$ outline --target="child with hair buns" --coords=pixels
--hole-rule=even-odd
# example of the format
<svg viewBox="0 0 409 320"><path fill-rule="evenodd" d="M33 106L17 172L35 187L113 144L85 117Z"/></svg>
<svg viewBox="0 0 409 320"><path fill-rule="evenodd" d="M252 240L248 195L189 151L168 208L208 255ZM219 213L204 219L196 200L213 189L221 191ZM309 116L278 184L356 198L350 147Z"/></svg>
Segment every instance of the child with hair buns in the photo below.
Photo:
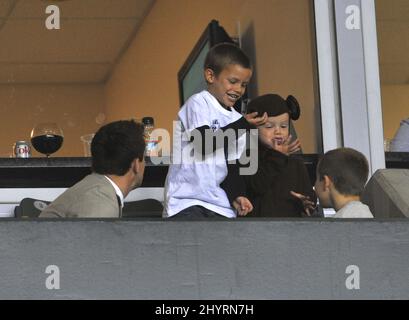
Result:
<svg viewBox="0 0 409 320"><path fill-rule="evenodd" d="M301 160L292 157L288 154L297 150L300 145L298 139L290 145L291 136L289 132L290 120L297 120L300 115L300 109L297 100L292 96L288 96L286 100L276 94L267 94L258 97L250 102L247 107L247 114L256 112L260 115L267 113L268 119L265 124L258 126L259 132L259 146L258 171L253 175L245 177L248 198L254 207L251 217L300 217L312 215L316 204L316 197L306 167Z"/></svg>

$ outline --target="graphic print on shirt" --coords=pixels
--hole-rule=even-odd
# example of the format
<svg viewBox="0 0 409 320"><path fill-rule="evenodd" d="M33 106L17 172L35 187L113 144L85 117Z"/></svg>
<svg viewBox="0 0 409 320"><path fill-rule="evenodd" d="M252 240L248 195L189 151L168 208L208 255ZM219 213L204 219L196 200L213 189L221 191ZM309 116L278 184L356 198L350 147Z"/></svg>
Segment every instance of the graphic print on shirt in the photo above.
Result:
<svg viewBox="0 0 409 320"><path fill-rule="evenodd" d="M217 131L220 127L220 124L218 120L216 119L214 119L214 121L213 119L210 127L213 132Z"/></svg>

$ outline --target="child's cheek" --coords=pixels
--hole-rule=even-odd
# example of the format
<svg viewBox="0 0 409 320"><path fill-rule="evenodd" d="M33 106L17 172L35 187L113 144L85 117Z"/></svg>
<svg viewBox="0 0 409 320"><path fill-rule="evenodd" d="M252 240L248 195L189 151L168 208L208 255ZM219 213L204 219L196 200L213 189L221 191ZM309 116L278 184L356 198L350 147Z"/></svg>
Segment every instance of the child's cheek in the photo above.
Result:
<svg viewBox="0 0 409 320"><path fill-rule="evenodd" d="M285 130L283 134L284 139L287 139L289 135L289 129L288 128L286 129Z"/></svg>
<svg viewBox="0 0 409 320"><path fill-rule="evenodd" d="M268 130L264 129L266 128L263 128L259 129L259 139L262 144L268 147L272 148L273 146L272 137L270 137Z"/></svg>
<svg viewBox="0 0 409 320"><path fill-rule="evenodd" d="M260 142L265 146L269 148L273 148L273 144L272 141L266 139L262 137L260 137Z"/></svg>

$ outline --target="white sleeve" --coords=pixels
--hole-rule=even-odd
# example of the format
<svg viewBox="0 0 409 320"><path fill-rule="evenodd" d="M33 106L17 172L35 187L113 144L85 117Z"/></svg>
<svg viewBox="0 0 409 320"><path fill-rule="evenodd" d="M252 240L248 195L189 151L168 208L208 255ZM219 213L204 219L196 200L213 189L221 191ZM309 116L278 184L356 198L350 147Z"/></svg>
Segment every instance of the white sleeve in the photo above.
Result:
<svg viewBox="0 0 409 320"><path fill-rule="evenodd" d="M200 99L196 99L190 98L181 109L178 114L178 118L181 122L184 129L189 133L196 128L201 127L206 125L210 126L209 113L209 109L205 101L201 101Z"/></svg>

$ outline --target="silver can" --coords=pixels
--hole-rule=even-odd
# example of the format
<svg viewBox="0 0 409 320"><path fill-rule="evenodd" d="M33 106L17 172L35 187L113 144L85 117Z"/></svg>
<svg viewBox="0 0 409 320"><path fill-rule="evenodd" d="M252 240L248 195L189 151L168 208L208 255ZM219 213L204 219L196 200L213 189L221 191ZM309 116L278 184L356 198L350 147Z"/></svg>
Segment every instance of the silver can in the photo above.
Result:
<svg viewBox="0 0 409 320"><path fill-rule="evenodd" d="M14 154L16 158L30 158L31 156L31 149L29 144L25 141L17 141L13 146L13 148Z"/></svg>

